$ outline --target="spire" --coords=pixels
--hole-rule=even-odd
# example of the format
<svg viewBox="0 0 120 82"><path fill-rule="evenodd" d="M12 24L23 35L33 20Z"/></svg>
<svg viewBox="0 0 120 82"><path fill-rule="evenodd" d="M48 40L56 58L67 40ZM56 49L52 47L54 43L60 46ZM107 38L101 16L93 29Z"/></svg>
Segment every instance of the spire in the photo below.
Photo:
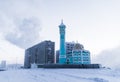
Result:
<svg viewBox="0 0 120 82"><path fill-rule="evenodd" d="M62 18L61 23L59 26L60 27L67 27L63 24L63 20Z"/></svg>
<svg viewBox="0 0 120 82"><path fill-rule="evenodd" d="M61 21L61 24L63 24L63 18Z"/></svg>

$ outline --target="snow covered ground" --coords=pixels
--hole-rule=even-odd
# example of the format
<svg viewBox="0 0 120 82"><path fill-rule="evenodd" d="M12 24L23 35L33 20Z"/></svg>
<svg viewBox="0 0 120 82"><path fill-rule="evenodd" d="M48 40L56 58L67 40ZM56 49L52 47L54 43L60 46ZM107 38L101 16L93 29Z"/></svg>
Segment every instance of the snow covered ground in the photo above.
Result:
<svg viewBox="0 0 120 82"><path fill-rule="evenodd" d="M0 71L0 82L120 82L120 71L116 70L104 69L45 69L39 68L41 69L9 69L6 71Z"/></svg>

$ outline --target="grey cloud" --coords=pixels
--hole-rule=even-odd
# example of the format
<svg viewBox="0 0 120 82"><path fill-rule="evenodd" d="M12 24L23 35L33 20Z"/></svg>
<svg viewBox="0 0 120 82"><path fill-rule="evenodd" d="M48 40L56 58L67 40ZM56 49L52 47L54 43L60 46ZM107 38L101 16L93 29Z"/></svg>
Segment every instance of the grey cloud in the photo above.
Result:
<svg viewBox="0 0 120 82"><path fill-rule="evenodd" d="M16 45L20 47L25 49L35 44L36 43L40 42L40 37L39 33L41 29L40 27L40 23L38 19L36 18L23 18L22 20L18 20L18 18L15 22L16 28L14 31L15 32L8 32L10 33L6 34L5 38L7 38L5 39Z"/></svg>
<svg viewBox="0 0 120 82"><path fill-rule="evenodd" d="M36 1L30 0L9 0L11 1L5 0L0 0L0 35L1 33L3 37L8 41L22 48L24 48L24 49L29 47L39 42L40 42L41 38L40 40L40 34L39 34L41 30L40 24L40 20L39 19L41 15L41 14L39 10L40 7L41 9L41 5L37 6L36 5L37 1L39 4L42 0L38 1L40 0L34 0Z"/></svg>

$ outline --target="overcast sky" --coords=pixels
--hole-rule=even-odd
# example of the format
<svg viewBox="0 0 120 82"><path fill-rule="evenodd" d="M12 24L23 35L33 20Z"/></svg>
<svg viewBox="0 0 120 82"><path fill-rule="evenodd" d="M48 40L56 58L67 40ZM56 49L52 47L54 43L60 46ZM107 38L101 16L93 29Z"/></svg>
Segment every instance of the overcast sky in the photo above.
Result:
<svg viewBox="0 0 120 82"><path fill-rule="evenodd" d="M120 1L118 0L0 0L0 36L1 42L3 45L8 44L8 46L1 46L0 51L0 55L3 57L4 54L4 59L1 58L0 60L7 59L13 60L9 57L14 56L12 57L19 59L18 54L21 54L22 56L20 60L24 58L24 49L25 49L35 44L45 40L51 40L56 42L56 49L59 49L59 29L58 27L61 22L62 18L64 23L67 27L66 30L66 40L67 42L76 41L84 45L85 49L90 50L92 56L98 55L100 53L104 50L115 48L119 46L120 46L120 17ZM15 46L14 48L10 48L10 46ZM5 52L3 51L1 50L5 48ZM6 52L13 52L11 53L6 53Z"/></svg>

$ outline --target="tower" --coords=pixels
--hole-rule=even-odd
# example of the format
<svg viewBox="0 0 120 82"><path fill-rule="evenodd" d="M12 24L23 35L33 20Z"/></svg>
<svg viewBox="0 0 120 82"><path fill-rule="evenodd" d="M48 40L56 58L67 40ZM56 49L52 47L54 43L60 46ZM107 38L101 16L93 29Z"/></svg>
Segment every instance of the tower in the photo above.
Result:
<svg viewBox="0 0 120 82"><path fill-rule="evenodd" d="M66 63L66 55L65 42L65 30L66 26L63 24L63 20L62 20L60 25L59 26L60 40L60 50L59 59L59 63L62 64Z"/></svg>

